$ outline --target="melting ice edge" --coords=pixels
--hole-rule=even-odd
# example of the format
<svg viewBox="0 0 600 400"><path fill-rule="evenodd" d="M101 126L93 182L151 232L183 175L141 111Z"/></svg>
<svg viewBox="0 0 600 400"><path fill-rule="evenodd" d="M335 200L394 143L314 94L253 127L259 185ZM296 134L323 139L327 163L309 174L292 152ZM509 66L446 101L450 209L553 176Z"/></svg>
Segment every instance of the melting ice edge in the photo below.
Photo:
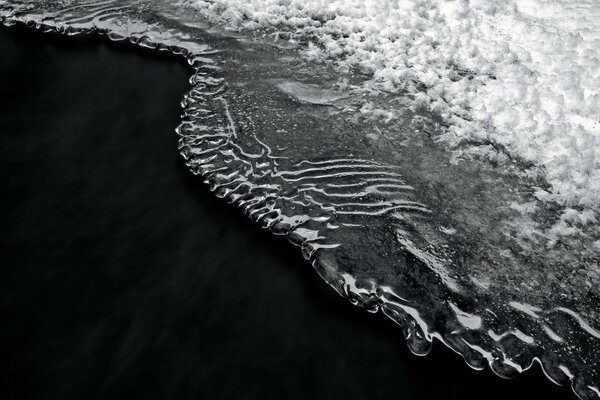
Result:
<svg viewBox="0 0 600 400"><path fill-rule="evenodd" d="M178 129L180 152L193 174L200 175L216 195L239 207L257 223L297 245L323 279L341 295L372 312L380 311L400 325L410 349L416 354L427 354L434 337L461 355L472 368L481 369L488 365L500 376L511 377L539 363L549 378L560 384L571 383L576 394L585 399L600 398L600 318L597 312L597 288L585 296L576 285L566 298L553 290L568 266L547 266L539 254L506 255L516 247L495 235L493 222L511 215L499 206L527 193L525 189L514 196L510 189L531 184L515 180L511 171L499 171L474 160L471 166L456 166L431 138L440 125L433 114L409 107L396 124L383 124L371 116L359 116L364 95L332 88L337 76L329 67L299 61L294 50L209 32L208 25L192 12L162 1L98 1L44 2L0 1L0 18L5 25L20 23L40 29L68 34L95 33L184 56L193 68L192 88L182 101L183 119ZM555 275L526 290L522 284L549 272ZM394 101L402 107L401 95L390 100L378 94L369 100ZM480 200L475 193L489 191L489 196Z"/></svg>

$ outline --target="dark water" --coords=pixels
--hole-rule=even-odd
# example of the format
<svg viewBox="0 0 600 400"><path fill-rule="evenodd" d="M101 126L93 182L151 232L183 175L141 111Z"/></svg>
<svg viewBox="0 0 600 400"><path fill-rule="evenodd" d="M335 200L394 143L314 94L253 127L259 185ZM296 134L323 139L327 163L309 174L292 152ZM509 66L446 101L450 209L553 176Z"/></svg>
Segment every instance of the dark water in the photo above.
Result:
<svg viewBox="0 0 600 400"><path fill-rule="evenodd" d="M357 398L433 399L574 398L569 389L553 386L536 367L512 381L504 381L488 372L472 372L456 355L437 343L429 357L419 358L408 352L399 328L386 319L351 306L323 283L294 247L261 230L232 207L216 199L188 171L177 153L174 127L179 123L179 101L188 89L189 69L179 58L91 37L67 38L17 27L0 29L0 374L1 399L151 398L308 398L312 399Z"/></svg>

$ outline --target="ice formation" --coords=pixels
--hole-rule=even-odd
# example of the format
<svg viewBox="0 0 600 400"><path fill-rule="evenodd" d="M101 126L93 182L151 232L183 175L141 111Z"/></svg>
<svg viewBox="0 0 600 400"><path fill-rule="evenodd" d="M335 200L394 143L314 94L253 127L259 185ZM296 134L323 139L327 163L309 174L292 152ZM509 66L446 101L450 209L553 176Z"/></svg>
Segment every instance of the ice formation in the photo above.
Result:
<svg viewBox="0 0 600 400"><path fill-rule="evenodd" d="M574 234L579 227L597 221L600 204L600 9L596 0L514 0L500 1L478 0L335 0L193 0L189 3L211 20L235 30L268 32L276 37L305 42L304 55L317 60L332 60L342 71L357 67L372 74L366 85L390 92L405 93L413 98L414 106L425 106L442 117L448 127L439 139L460 155L483 154L498 159L498 148L505 160L514 160L538 167L551 187L535 193L539 201L559 203L564 209L562 219L553 232L559 235Z"/></svg>
<svg viewBox="0 0 600 400"><path fill-rule="evenodd" d="M380 311L399 325L411 351L426 355L434 338L462 355L473 369L488 366L501 377L512 377L539 362L552 381L571 385L582 399L598 399L600 378L599 241L597 194L598 66L597 12L591 2L529 1L495 4L471 1L257 1L73 0L60 1L0 0L0 21L70 34L95 33L184 56L193 68L190 91L182 101L183 117L177 130L181 154L192 173L198 175L216 195L240 207L253 221L298 245L319 275L339 294L372 312ZM251 40L254 35L294 41L307 59L302 60L291 46L273 46L271 40ZM190 6L221 27L247 31L248 35L226 35L183 4ZM537 238L589 232L595 235L572 237L548 246ZM530 243L521 243L509 228L535 238ZM536 225L539 221L555 225L542 233ZM550 184L526 177L541 172ZM482 158L453 163L474 155Z"/></svg>

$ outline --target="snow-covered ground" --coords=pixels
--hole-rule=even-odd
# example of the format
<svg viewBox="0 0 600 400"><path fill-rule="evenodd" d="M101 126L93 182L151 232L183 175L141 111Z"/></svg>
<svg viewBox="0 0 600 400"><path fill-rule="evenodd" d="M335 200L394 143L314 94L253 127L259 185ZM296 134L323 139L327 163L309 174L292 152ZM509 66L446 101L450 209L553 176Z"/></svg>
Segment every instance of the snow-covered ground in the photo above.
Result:
<svg viewBox="0 0 600 400"><path fill-rule="evenodd" d="M537 191L538 200L556 202L564 207L563 224L554 230L560 234L573 234L568 225L581 226L595 222L600 215L600 7L597 0L264 0L185 0L186 4L196 8L209 19L234 30L265 31L287 39L306 41L303 51L307 57L319 60L330 60L343 70L357 66L372 73L369 85L385 91L409 93L415 103L425 106L442 116L450 128L439 138L451 148L467 153L472 150L481 153L480 144L493 143L506 150L510 157L533 163L543 171L551 189Z"/></svg>

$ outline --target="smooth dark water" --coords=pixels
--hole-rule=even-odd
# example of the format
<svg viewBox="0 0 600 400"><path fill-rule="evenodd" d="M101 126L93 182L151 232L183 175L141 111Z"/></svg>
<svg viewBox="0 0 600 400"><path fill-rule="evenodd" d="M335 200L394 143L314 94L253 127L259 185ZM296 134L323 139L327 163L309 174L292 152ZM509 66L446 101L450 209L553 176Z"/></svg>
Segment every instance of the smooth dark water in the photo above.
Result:
<svg viewBox="0 0 600 400"><path fill-rule="evenodd" d="M455 355L437 343L431 355L421 359L409 353L399 330L390 321L352 306L326 286L294 247L261 230L233 208L214 198L187 170L177 152L174 130L180 117L179 101L188 89L189 67L173 56L99 38L56 36L19 27L0 29L0 397L9 399L142 398L297 398L302 399L363 398L426 399L574 398L569 389L551 385L537 367L512 381L504 381L489 372L472 371Z"/></svg>

